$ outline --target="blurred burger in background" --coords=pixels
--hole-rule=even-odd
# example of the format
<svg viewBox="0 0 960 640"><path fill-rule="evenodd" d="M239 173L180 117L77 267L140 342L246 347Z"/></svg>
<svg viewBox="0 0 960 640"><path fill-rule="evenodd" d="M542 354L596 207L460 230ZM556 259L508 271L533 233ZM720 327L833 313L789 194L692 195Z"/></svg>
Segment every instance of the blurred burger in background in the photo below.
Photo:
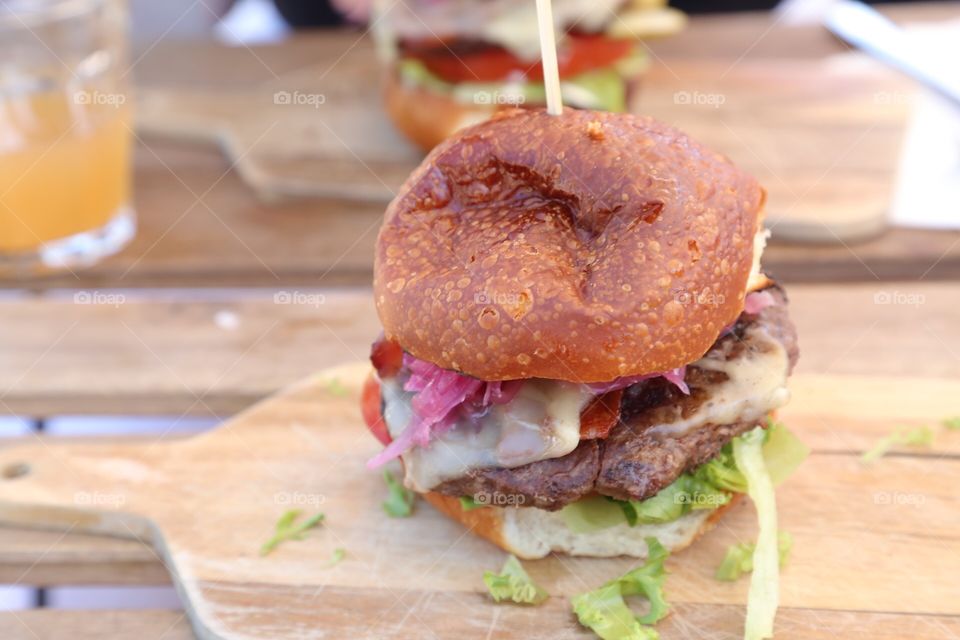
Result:
<svg viewBox="0 0 960 640"><path fill-rule="evenodd" d="M511 0L409 0L397 3L375 0L370 22L381 56L388 68L385 90L386 109L400 132L427 151L458 129L487 119L496 111L516 106L535 107L545 103L535 2ZM666 6L666 0L553 0L553 13L557 29L559 68L564 103L571 107L619 112L626 111L632 91L650 61L642 40L672 34L684 28L685 14Z"/></svg>

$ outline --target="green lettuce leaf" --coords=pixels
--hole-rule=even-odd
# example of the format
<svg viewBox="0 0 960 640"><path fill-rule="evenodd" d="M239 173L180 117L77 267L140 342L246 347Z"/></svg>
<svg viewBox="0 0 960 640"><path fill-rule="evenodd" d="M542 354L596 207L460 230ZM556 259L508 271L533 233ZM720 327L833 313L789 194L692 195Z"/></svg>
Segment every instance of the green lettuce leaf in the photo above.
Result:
<svg viewBox="0 0 960 640"><path fill-rule="evenodd" d="M774 485L778 486L795 472L796 470L809 455L810 449L781 423L770 422L765 432L765 439L762 452L766 468Z"/></svg>
<svg viewBox="0 0 960 640"><path fill-rule="evenodd" d="M343 548L335 548L331 556L330 560L326 563L325 567L330 568L334 567L342 561L346 556L346 550Z"/></svg>
<svg viewBox="0 0 960 640"><path fill-rule="evenodd" d="M626 522L629 526L670 523L695 509L714 509L729 503L733 493L747 493L747 480L736 465L732 442L724 446L717 456L690 473L683 474L672 483L653 496L643 501L621 501L606 497L592 496L566 506L561 512L569 529L577 533L587 533L612 527ZM762 454L772 480L777 485L791 475L809 454L809 449L782 424L771 422L763 432Z"/></svg>
<svg viewBox="0 0 960 640"><path fill-rule="evenodd" d="M416 496L414 492L405 488L401 482L397 480L389 470L385 470L383 476L388 488L388 497L381 505L389 517L400 518L408 517L412 514Z"/></svg>
<svg viewBox="0 0 960 640"><path fill-rule="evenodd" d="M588 533L612 527L626 522L623 503L603 496L589 496L563 507L560 512L568 529L576 533Z"/></svg>
<svg viewBox="0 0 960 640"><path fill-rule="evenodd" d="M723 447L718 455L697 469L694 474L704 482L708 483L721 490L737 493L746 493L746 480L737 468L733 458L732 445L729 443Z"/></svg>
<svg viewBox="0 0 960 640"><path fill-rule="evenodd" d="M753 554L756 546L752 543L740 543L729 547L721 563L716 570L715 579L722 581L736 581L741 575L753 571ZM778 544L779 566L784 567L788 559L793 543L793 538L787 531L781 531L778 535Z"/></svg>
<svg viewBox="0 0 960 640"><path fill-rule="evenodd" d="M960 430L960 416L944 419L942 425L948 429L955 430Z"/></svg>
<svg viewBox="0 0 960 640"><path fill-rule="evenodd" d="M897 428L894 432L880 440L877 444L861 456L861 460L865 463L873 462L883 456L894 447L899 445L914 446L928 446L932 445L934 437L933 431L929 427L923 426L910 429L905 427Z"/></svg>
<svg viewBox="0 0 960 640"><path fill-rule="evenodd" d="M319 513L298 524L296 522L302 513L302 510L287 510L278 520L275 525L275 534L261 546L260 555L266 556L278 547L281 543L291 540L302 540L307 531L320 525L325 517L323 513Z"/></svg>
<svg viewBox="0 0 960 640"><path fill-rule="evenodd" d="M497 603L507 600L520 604L539 604L546 600L549 596L546 591L534 583L514 555L509 555L499 575L488 570L484 575L484 581L490 594Z"/></svg>
<svg viewBox="0 0 960 640"><path fill-rule="evenodd" d="M398 74L405 84L421 87L432 92L451 96L459 102L482 104L540 104L545 102L546 96L542 83L528 82L472 82L450 83L433 74L421 61L410 58L404 58L397 61ZM562 81L561 90L564 101L575 107L621 112L626 110L626 78L637 74L649 65L649 59L644 49L639 49L619 61L614 66L585 72Z"/></svg>
<svg viewBox="0 0 960 640"><path fill-rule="evenodd" d="M779 601L779 555L778 551L776 499L773 482L766 468L763 453L763 445L767 435L758 427L733 441L734 458L738 468L747 480L748 493L755 506L758 518L758 535L752 558L753 570L748 595L744 640L760 640L773 637L773 626Z"/></svg>
<svg viewBox="0 0 960 640"><path fill-rule="evenodd" d="M623 112L627 110L626 97L626 83L623 76L612 68L587 72L561 82L562 99L581 108L586 108L617 112Z"/></svg>
<svg viewBox="0 0 960 640"><path fill-rule="evenodd" d="M486 507L487 505L476 502L472 496L461 496L459 499L461 507L463 511L469 511Z"/></svg>
<svg viewBox="0 0 960 640"><path fill-rule="evenodd" d="M572 601L573 610L582 625L591 629L603 640L656 640L660 635L650 625L662 619L669 610L663 594L663 583L665 579L664 561L669 554L656 538L648 537L646 541L648 548L648 557L645 564L605 584L598 589L576 596ZM649 601L649 611L639 617L629 608L624 597L641 595Z"/></svg>

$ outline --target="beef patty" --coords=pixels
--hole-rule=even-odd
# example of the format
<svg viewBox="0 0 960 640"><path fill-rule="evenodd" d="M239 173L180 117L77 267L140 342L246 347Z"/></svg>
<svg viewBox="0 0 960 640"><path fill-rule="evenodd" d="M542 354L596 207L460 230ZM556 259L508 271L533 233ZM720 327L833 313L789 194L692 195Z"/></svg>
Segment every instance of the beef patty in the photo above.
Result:
<svg viewBox="0 0 960 640"><path fill-rule="evenodd" d="M446 481L432 490L443 494L457 496L498 493L513 496L512 503L555 511L594 492L625 500L642 500L654 495L685 472L693 470L717 455L722 447L736 436L757 426L762 420L752 420L720 425L707 424L676 435L655 432L649 427L693 414L710 396L709 387L726 374L690 365L685 379L692 392L687 396L663 378L646 380L626 389L623 395L620 420L605 440L584 440L570 454L513 468L485 468L472 470L462 477ZM756 328L785 347L791 372L799 355L795 330L788 317L786 296L778 286L767 289L777 302L754 315L743 313L707 354L729 360L738 357L746 349L761 350L769 346L753 339L752 328Z"/></svg>

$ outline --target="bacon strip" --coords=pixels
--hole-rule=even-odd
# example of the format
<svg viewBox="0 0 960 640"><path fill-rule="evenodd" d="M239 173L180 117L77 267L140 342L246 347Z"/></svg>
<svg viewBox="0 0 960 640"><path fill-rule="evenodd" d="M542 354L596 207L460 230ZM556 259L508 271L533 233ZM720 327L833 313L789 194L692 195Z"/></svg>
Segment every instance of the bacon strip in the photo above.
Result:
<svg viewBox="0 0 960 640"><path fill-rule="evenodd" d="M623 390L619 389L594 397L581 413L580 440L602 439L607 437L620 418L620 410Z"/></svg>

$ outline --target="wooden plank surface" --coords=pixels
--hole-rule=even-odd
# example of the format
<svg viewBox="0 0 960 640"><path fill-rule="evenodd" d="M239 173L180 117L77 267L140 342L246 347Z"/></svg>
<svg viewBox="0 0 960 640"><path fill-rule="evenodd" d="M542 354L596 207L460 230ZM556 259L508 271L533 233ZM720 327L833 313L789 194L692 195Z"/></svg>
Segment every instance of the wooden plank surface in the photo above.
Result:
<svg viewBox="0 0 960 640"><path fill-rule="evenodd" d="M960 433L941 429L939 423L943 418L960 414L960 403L956 399L957 382L941 379L916 379L859 375L800 375L791 380L793 399L781 416L824 461L831 462L837 456L847 456L847 471L876 484L878 501L897 500L911 493L907 487L898 486L897 476L913 474L914 465L934 465L933 474L951 473L953 462L943 463L942 459L956 460L960 455ZM0 531L0 582L39 586L86 584L166 584L170 578L157 553L138 540L94 536L84 534L26 530L5 525ZM889 432L892 424L914 427L929 425L937 435L930 449L900 448L877 465L860 466L856 458ZM155 441L153 437L143 436L124 440L148 446ZM115 439L90 438L74 444L94 444L117 441ZM895 409L882 402L873 402L877 398L896 398ZM33 437L10 441L7 446L33 443ZM63 442L63 438L46 438L51 447Z"/></svg>
<svg viewBox="0 0 960 640"><path fill-rule="evenodd" d="M0 410L6 413L45 416L62 414L191 415L225 417L322 367L365 358L370 344L380 331L369 290L290 289L219 292L214 298L195 292L142 293L110 290L62 291L37 298L20 296L0 301L6 331L0 333ZM877 283L843 287L797 285L788 287L792 313L801 338L800 373L907 375L922 377L960 377L960 283Z"/></svg>
<svg viewBox="0 0 960 640"><path fill-rule="evenodd" d="M440 638L472 636L496 623L498 637L551 637L576 630L563 599L623 571L632 562L622 559L549 558L527 564L531 573L558 597L541 610L492 607L483 593L479 577L503 555L423 505L410 520L388 521L378 507L383 483L361 463L377 446L363 431L355 409L363 365L317 375L313 382L271 400L208 436L168 447L99 445L66 451L54 443L0 451L0 466L28 459L33 471L22 479L0 483L0 516L6 521L33 522L141 536L154 535L139 519L116 516L114 510L148 514L161 533L156 534L208 638L238 634L291 638L304 627L333 630L351 637L400 638L428 630ZM782 416L814 446L813 456L780 491L780 522L797 540L783 580L784 627L793 638L818 638L829 628L865 629L869 638L886 624L898 634L913 626L911 637L949 638L960 616L952 588L960 565L954 495L943 479L960 473L960 433L945 433L925 456L906 451L868 466L859 461L860 446L852 444L824 430L807 433L804 422L819 419L857 424L848 432L862 435L864 445L884 435L907 415L925 419L960 395L960 380L943 380L931 388L901 379L887 381L898 393L877 393L877 377L849 376L824 380L798 375L798 396ZM664 638L681 638L693 627L736 633L748 583L725 584L714 581L712 572L728 543L751 538L755 525L749 506L735 508L715 531L672 560L668 591L679 612L663 627ZM324 527L296 545L285 546L266 560L255 557L260 540L270 529L280 493L323 496ZM76 501L76 488L125 499L120 509L101 502L102 516ZM334 546L346 546L349 558L333 569L322 568ZM169 497L173 477L204 477ZM824 389L845 388L847 402L837 402ZM347 393L330 392L329 379L339 379ZM83 510L77 518L53 506ZM376 611L359 623L355 611ZM926 407L932 396L942 398L940 407Z"/></svg>
<svg viewBox="0 0 960 640"><path fill-rule="evenodd" d="M0 584L18 584L28 586L99 585L161 585L169 583L169 574L160 562L155 551L137 541L73 533L65 535L61 532L31 531L8 527L0 527Z"/></svg>
<svg viewBox="0 0 960 640"><path fill-rule="evenodd" d="M185 617L181 612L169 611L72 611L45 609L28 611L0 612L0 626L5 640L125 640L132 638L147 640L193 640L194 636Z"/></svg>
<svg viewBox="0 0 960 640"><path fill-rule="evenodd" d="M7 640L125 640L140 637L145 640L191 640L195 639L185 618L178 612L156 611L66 611L49 609L20 612L0 612L0 626ZM853 612L817 612L828 637L870 640L900 640L907 637L923 640L949 637L960 632L960 625L955 618L947 616L909 616L893 614L865 614ZM705 622L729 617L723 615L724 605L708 605L695 608L680 605L677 609L677 615L662 622L665 628L691 634L701 633ZM783 607L778 615L784 637L791 637L801 619L810 612ZM713 628L715 632L711 637L721 640L732 640L739 637L739 630L733 623L724 628ZM500 620L490 628L495 633L499 626Z"/></svg>
<svg viewBox="0 0 960 640"><path fill-rule="evenodd" d="M258 202L215 147L149 138L141 141L136 153L135 200L142 228L132 245L119 255L81 273L38 280L31 285L40 289L61 286L310 286L369 283L372 247L383 206L330 200L306 200L268 204ZM769 269L785 281L869 281L875 279L939 279L960 277L960 232L894 230L868 242L832 247L795 247L774 243L766 257ZM160 43L138 62L134 72L142 86L231 89L297 72L342 50L357 34L337 36L300 36L285 46L231 49L206 43ZM696 65L699 60L715 65L724 60L751 62L775 60L798 61L846 50L820 28L772 25L769 15L746 14L694 19L685 34L653 43L654 53L662 59L659 75L672 65ZM898 18L927 20L960 14L955 3L892 8ZM741 150L751 144L750 135L740 134L742 141L733 141L727 151L755 155L774 168L766 149ZM830 185L840 193L864 190L855 179ZM0 281L0 288L20 288L22 282Z"/></svg>

